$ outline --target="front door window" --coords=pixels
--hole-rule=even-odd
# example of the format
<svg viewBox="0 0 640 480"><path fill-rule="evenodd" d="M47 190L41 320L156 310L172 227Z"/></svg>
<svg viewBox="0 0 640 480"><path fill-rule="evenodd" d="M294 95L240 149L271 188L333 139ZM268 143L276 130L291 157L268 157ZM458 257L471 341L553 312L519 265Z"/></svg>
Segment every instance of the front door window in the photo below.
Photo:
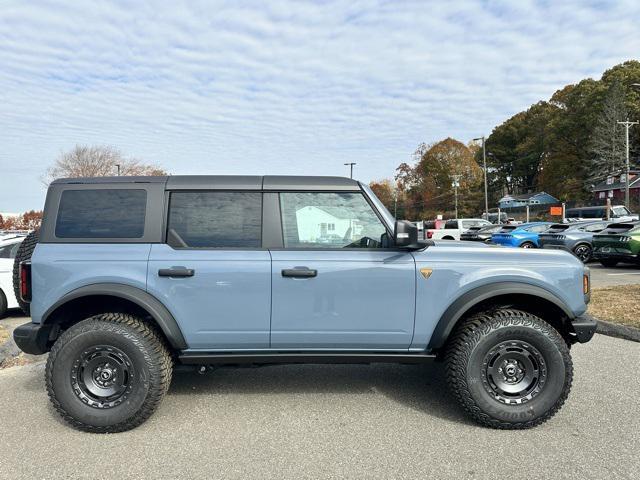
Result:
<svg viewBox="0 0 640 480"><path fill-rule="evenodd" d="M285 248L379 248L386 245L388 238L386 228L361 193L305 193L286 192L280 194Z"/></svg>

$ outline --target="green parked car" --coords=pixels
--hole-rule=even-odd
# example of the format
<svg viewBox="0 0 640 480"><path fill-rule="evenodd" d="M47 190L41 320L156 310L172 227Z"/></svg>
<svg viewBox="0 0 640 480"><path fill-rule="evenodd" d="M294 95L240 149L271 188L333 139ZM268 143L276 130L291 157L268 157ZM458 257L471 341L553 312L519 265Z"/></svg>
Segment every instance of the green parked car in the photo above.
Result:
<svg viewBox="0 0 640 480"><path fill-rule="evenodd" d="M601 264L606 267L612 267L616 265L620 262L626 262L640 264L640 222L618 223L610 224L606 229L599 233L593 235L593 258L600 261Z"/></svg>

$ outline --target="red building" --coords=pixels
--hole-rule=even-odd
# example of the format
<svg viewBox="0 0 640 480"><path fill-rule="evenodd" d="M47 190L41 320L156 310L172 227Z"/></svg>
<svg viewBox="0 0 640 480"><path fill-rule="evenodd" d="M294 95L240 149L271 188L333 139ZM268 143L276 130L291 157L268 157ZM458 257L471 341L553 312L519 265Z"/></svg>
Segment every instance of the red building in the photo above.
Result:
<svg viewBox="0 0 640 480"><path fill-rule="evenodd" d="M593 189L594 195L594 199L600 204L604 204L607 198L611 199L612 204L624 204L625 200L626 178L626 173L616 173L609 176L605 181L595 185ZM629 194L631 204L640 205L640 170L630 170Z"/></svg>

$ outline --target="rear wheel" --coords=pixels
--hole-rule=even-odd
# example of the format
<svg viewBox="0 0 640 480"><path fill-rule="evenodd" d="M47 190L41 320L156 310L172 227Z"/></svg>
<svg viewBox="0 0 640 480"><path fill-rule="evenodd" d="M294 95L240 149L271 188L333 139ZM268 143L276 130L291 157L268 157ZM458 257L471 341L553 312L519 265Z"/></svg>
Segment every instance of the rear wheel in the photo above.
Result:
<svg viewBox="0 0 640 480"><path fill-rule="evenodd" d="M522 248L528 249L535 248L536 248L536 245L532 242L530 242L526 241L528 242L524 242L519 246Z"/></svg>
<svg viewBox="0 0 640 480"><path fill-rule="evenodd" d="M0 318L4 317L7 311L7 305L8 305L6 297L3 291L1 289L0 292Z"/></svg>
<svg viewBox="0 0 640 480"><path fill-rule="evenodd" d="M170 384L172 372L172 359L162 337L148 325L139 319L130 315L118 313L109 313L95 316L74 325L63 334L54 345L48 358L45 375L48 393L54 407L67 423L80 430L97 433L113 433L132 429L146 421L158 407Z"/></svg>
<svg viewBox="0 0 640 480"><path fill-rule="evenodd" d="M541 319L526 312L515 310L496 310L473 316L457 327L447 348L445 359L448 383L454 395L470 416L484 426L501 429L522 429L536 426L551 418L561 407L569 394L573 373L572 361L567 345L557 330Z"/></svg>
<svg viewBox="0 0 640 480"><path fill-rule="evenodd" d="M613 267L614 267L619 263L618 260L610 259L600 259L600 261L601 265L608 268Z"/></svg>
<svg viewBox="0 0 640 480"><path fill-rule="evenodd" d="M20 295L19 274L19 267L21 262L30 260L33 252L39 239L39 231L35 230L27 235L20 245L16 254L13 267L13 287L15 296L18 303L26 316L30 315L30 305L22 300Z"/></svg>
<svg viewBox="0 0 640 480"><path fill-rule="evenodd" d="M587 263L591 259L592 253L592 249L590 245L586 244L580 244L575 247L573 251L577 258L579 258L583 263Z"/></svg>

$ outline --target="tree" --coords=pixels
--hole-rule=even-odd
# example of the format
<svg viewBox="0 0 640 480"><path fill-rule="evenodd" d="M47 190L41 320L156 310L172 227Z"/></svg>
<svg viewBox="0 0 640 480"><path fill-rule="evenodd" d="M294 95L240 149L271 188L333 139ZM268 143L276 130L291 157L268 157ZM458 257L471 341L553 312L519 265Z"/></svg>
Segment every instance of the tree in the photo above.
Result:
<svg viewBox="0 0 640 480"><path fill-rule="evenodd" d="M372 181L369 185L372 190L385 207L398 218L403 218L404 211L403 211L402 206L404 197L403 193L399 188L397 183L389 179L384 179L377 181Z"/></svg>
<svg viewBox="0 0 640 480"><path fill-rule="evenodd" d="M482 171L474 159L473 153L467 146L455 139L448 138L430 145L421 144L414 154L415 167L404 163L398 167L396 177L399 189L404 195L401 205L404 209L405 217L417 219L433 218L437 214L452 214L454 207L454 192L453 183L454 177L459 177L459 213L469 215L481 210L482 192L480 187L482 180Z"/></svg>
<svg viewBox="0 0 640 480"><path fill-rule="evenodd" d="M616 122L626 120L628 116L625 100L625 93L621 83L616 81L607 89L601 110L596 120L591 138L590 150L591 154L589 171L587 179L590 183L596 183L612 172L622 168L624 164L624 154L626 146L625 140L624 127Z"/></svg>
<svg viewBox="0 0 640 480"><path fill-rule="evenodd" d="M48 169L42 181L47 185L57 178L68 177L74 178L80 177L112 176L118 174L118 165L120 176L143 176L166 175L166 172L156 165L142 163L139 159L125 158L119 150L109 146L90 146L76 145L71 151L61 153L52 167Z"/></svg>
<svg viewBox="0 0 640 480"><path fill-rule="evenodd" d="M4 219L0 215L0 229L9 230L33 230L39 228L42 220L43 212L31 210L15 217L11 217Z"/></svg>

